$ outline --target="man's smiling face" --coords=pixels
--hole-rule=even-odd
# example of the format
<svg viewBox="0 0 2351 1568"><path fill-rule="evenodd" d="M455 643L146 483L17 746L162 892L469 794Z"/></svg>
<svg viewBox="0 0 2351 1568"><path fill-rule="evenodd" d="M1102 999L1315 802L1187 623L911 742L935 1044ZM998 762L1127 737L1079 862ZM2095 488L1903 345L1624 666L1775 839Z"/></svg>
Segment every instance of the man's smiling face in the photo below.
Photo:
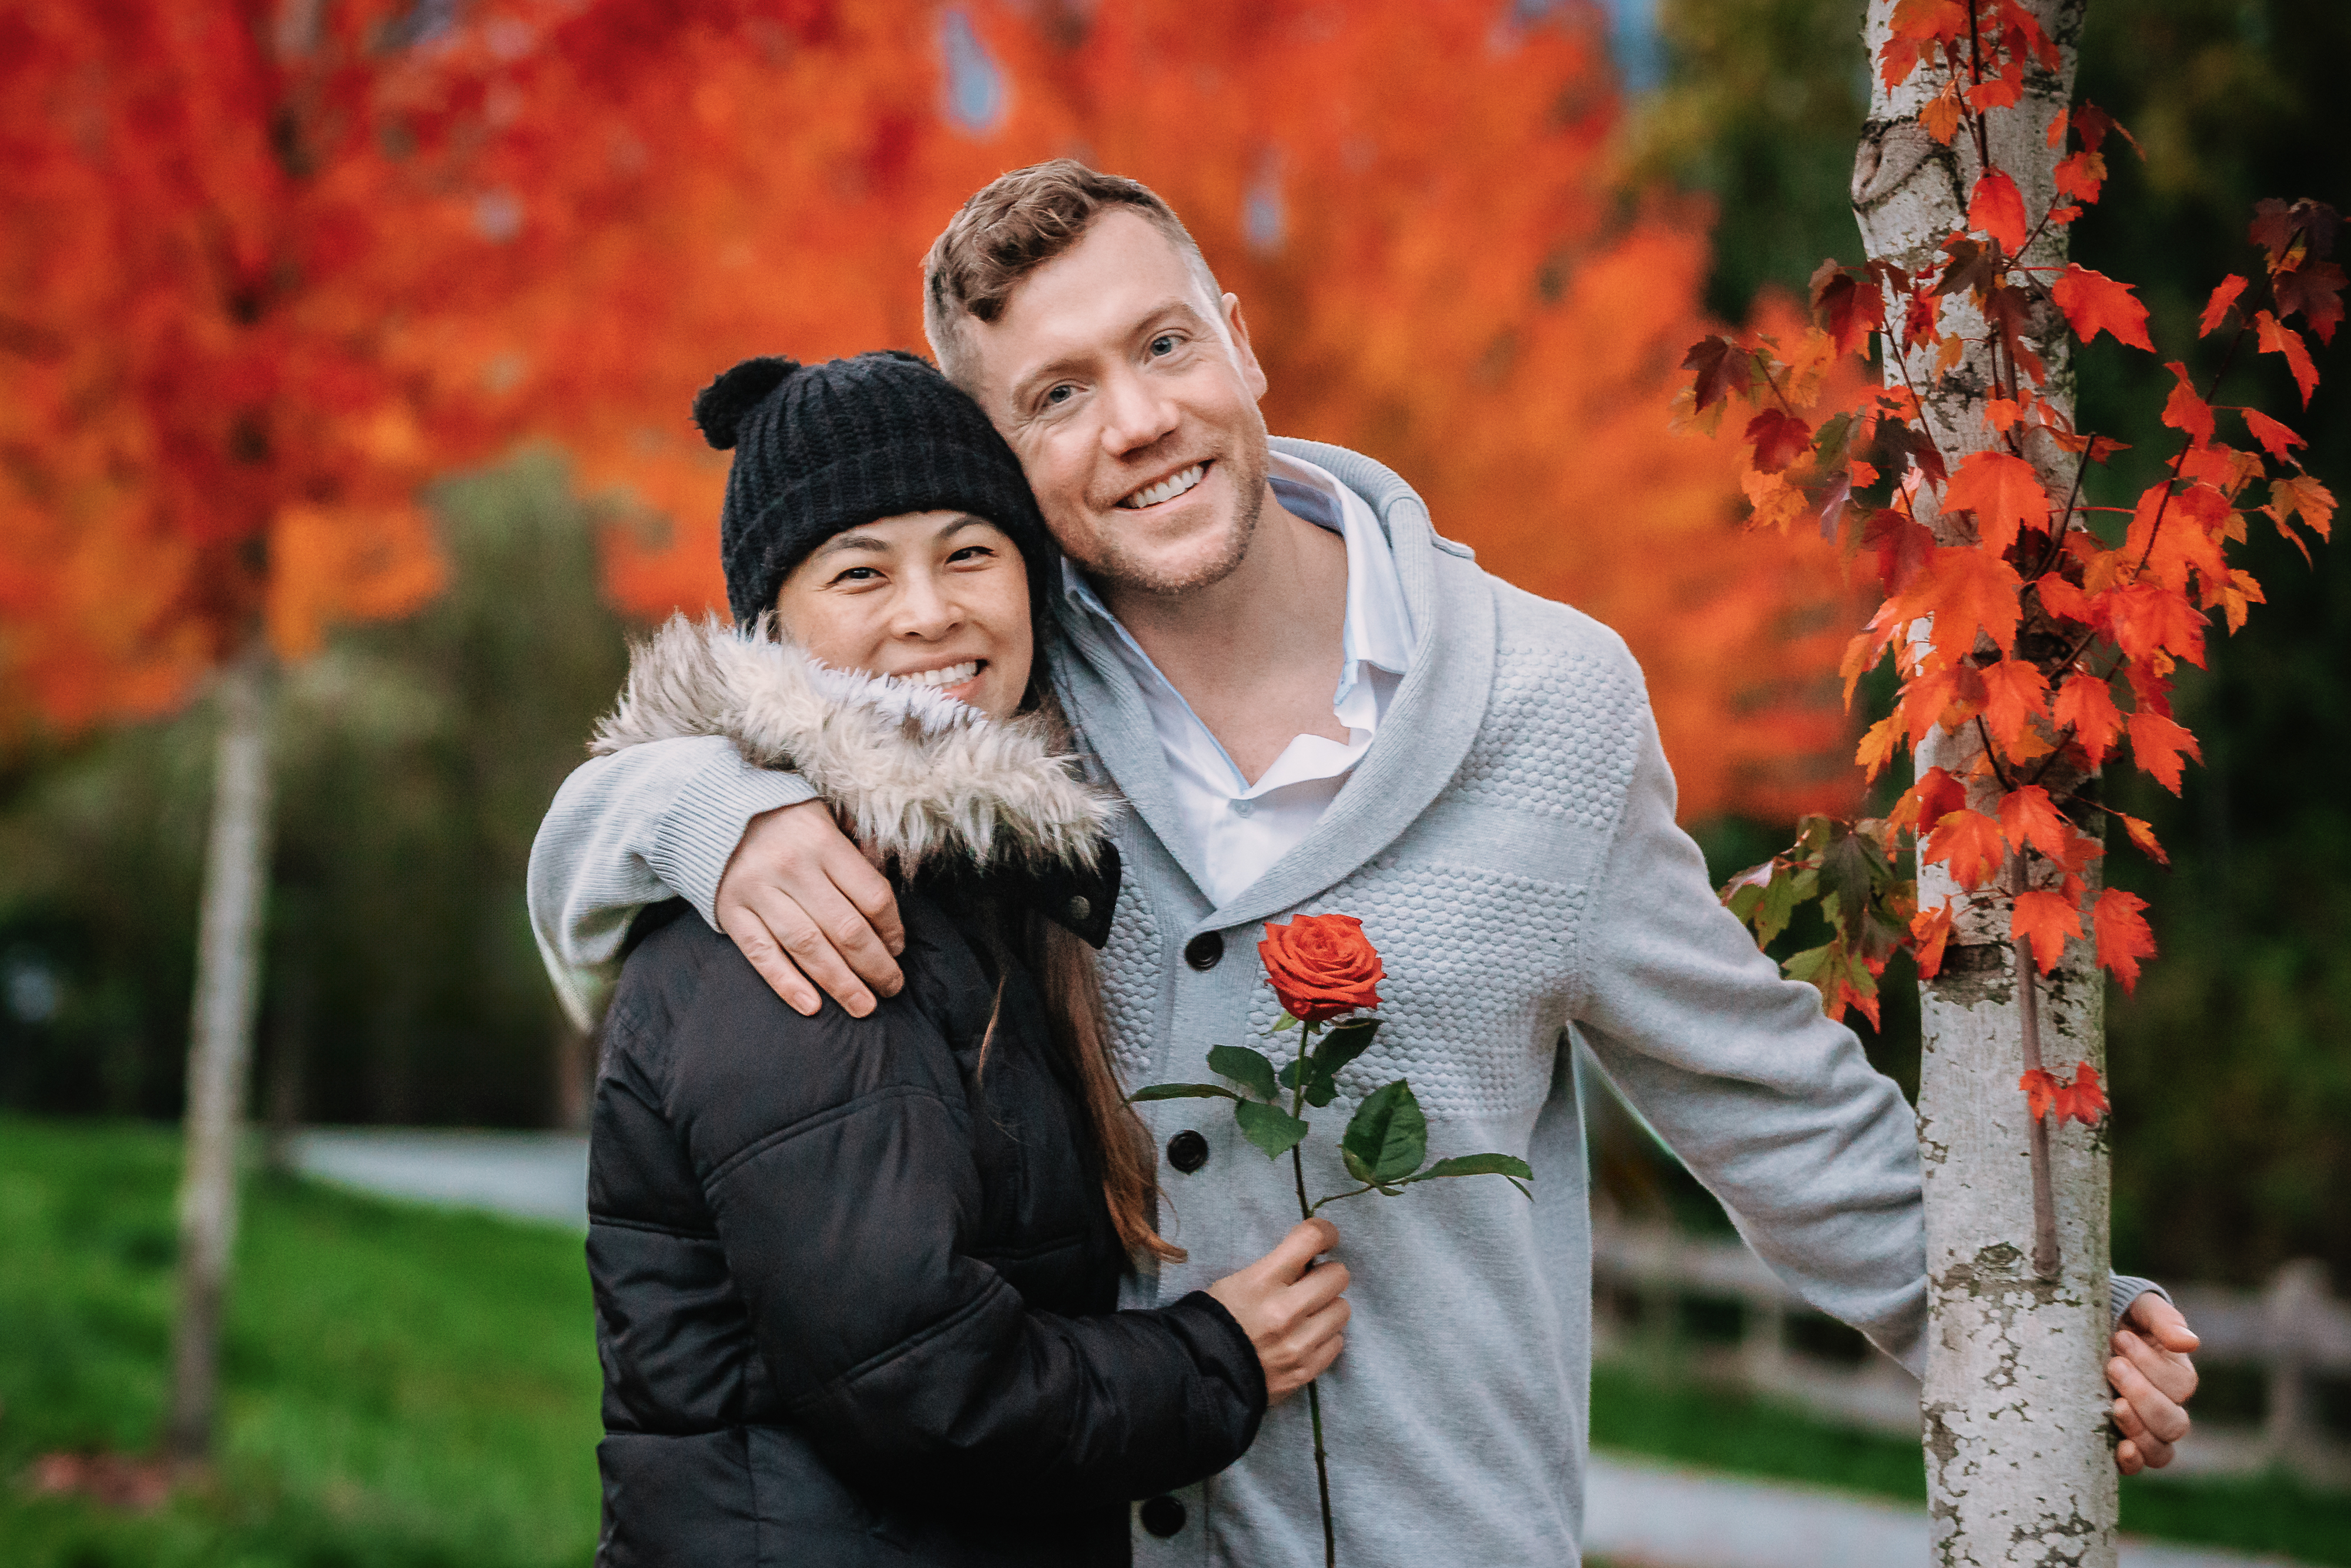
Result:
<svg viewBox="0 0 2351 1568"><path fill-rule="evenodd" d="M1266 497L1267 434L1257 403L1266 386L1232 297L1215 300L1179 248L1145 217L1114 209L1098 217L1075 246L1019 280L993 323L967 317L960 323L973 391L1020 458L1047 523L1064 551L1092 576L1113 588L1171 595L1221 581L1245 556Z"/></svg>

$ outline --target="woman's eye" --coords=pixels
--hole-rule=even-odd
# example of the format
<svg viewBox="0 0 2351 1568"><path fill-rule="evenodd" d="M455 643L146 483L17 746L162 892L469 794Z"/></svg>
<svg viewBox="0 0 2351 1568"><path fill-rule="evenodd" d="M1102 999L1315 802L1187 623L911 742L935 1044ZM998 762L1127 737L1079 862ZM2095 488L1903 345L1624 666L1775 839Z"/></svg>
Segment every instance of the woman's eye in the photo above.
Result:
<svg viewBox="0 0 2351 1568"><path fill-rule="evenodd" d="M993 558L995 551L988 547L975 545L961 548L953 552L948 559L950 564L967 564Z"/></svg>
<svg viewBox="0 0 2351 1568"><path fill-rule="evenodd" d="M877 570L870 567L855 567L843 570L832 580L835 584L879 580L880 575Z"/></svg>

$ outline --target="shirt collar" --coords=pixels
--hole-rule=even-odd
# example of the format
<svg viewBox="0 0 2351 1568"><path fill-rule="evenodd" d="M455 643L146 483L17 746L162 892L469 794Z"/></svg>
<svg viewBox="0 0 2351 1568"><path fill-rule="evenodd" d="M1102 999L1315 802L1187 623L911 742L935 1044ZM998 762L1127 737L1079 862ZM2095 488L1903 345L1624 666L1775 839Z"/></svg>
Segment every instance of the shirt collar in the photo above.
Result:
<svg viewBox="0 0 2351 1568"><path fill-rule="evenodd" d="M1322 467L1279 452L1270 452L1268 477L1278 501L1290 513L1342 535L1347 549L1347 599L1343 634L1343 666L1333 707L1343 707L1361 685L1362 666L1369 664L1400 676L1408 671L1414 643L1412 618L1386 533L1366 502ZM1070 601L1104 623L1129 658L1164 685L1165 679L1073 562L1062 559L1062 590Z"/></svg>

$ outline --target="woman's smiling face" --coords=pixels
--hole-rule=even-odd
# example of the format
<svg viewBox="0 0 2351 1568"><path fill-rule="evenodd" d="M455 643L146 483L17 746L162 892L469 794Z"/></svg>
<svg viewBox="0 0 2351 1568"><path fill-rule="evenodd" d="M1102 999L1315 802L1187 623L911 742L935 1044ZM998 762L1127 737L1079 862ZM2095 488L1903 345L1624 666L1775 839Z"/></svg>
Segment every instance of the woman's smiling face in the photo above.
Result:
<svg viewBox="0 0 2351 1568"><path fill-rule="evenodd" d="M779 590L775 609L792 641L824 664L873 674L915 679L997 718L1013 715L1027 686L1034 651L1026 565L1009 537L987 519L958 511L938 510L894 516L853 527L829 538L793 570Z"/></svg>

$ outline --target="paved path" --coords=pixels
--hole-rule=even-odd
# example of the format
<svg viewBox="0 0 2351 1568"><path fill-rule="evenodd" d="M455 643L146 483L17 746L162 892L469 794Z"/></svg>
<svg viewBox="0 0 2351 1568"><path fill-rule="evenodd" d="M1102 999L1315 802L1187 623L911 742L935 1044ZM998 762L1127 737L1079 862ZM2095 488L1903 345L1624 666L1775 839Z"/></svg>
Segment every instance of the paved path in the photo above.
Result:
<svg viewBox="0 0 2351 1568"><path fill-rule="evenodd" d="M588 1146L586 1136L566 1133L314 1127L295 1134L291 1152L295 1168L318 1179L396 1198L492 1210L521 1218L559 1224L584 1232L587 1227L586 1200Z"/></svg>
<svg viewBox="0 0 2351 1568"><path fill-rule="evenodd" d="M1928 1531L1923 1510L1836 1491L1684 1469L1616 1454L1594 1454L1588 1473L1586 1549L1615 1568L1892 1568L1929 1563ZM574 1134L320 1128L297 1134L292 1151L296 1167L319 1179L397 1198L482 1208L585 1231L587 1140ZM2126 1540L2120 1568L2293 1568L2286 1560Z"/></svg>
<svg viewBox="0 0 2351 1568"><path fill-rule="evenodd" d="M1587 1474L1586 1551L1615 1568L1892 1568L1931 1562L1927 1516L1919 1508L1791 1483L1741 1479L1614 1454L1593 1454ZM2126 1539L2120 1552L2120 1568L2293 1568L2286 1559Z"/></svg>

